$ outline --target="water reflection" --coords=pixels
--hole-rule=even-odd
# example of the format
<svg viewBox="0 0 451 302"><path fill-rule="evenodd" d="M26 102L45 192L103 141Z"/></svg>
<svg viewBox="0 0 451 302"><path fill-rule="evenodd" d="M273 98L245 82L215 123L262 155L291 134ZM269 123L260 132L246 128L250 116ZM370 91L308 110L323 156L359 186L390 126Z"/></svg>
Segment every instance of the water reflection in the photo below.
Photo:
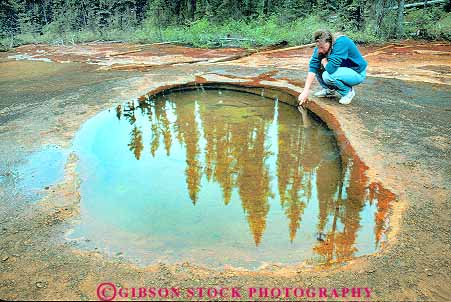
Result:
<svg viewBox="0 0 451 302"><path fill-rule="evenodd" d="M245 266L252 262L252 266L271 261L290 263L311 259L322 262L340 261L354 256L373 252L379 245L390 198L376 184L367 188L361 172L350 159L342 164L332 133L316 120L312 120L310 128L305 128L298 112L287 105L247 94L215 91L177 93L129 103L117 107L114 117L129 134L127 146L135 161L140 162L149 169L142 173L135 169L126 173L136 173L136 177L149 177L153 174L163 174L151 179L166 187L165 196L150 189L132 197L147 200L151 194L159 197L146 204L146 213L152 213L152 218L167 226L167 232L177 243L168 243L160 250L177 247L200 249L202 244L196 239L185 242L174 233L179 226L174 220L184 221L182 217L193 215L192 224L202 224L202 231L191 225L186 225L186 231L190 236L201 237L204 230L217 234L206 239L208 248L217 259L209 262L222 265L225 260ZM185 197L179 188L177 177L165 170L154 171L150 158L158 159L163 167L174 167L173 162L184 167ZM249 246L237 207L237 203L244 213L245 221L253 237L254 249ZM172 202L185 210L181 212L160 203L168 199L169 190L178 196ZM177 260L187 257L196 262L196 252L180 254L175 250L173 258ZM149 228L149 224L135 222L146 217L135 212L133 224L137 224L137 229L144 227ZM229 218L217 226L211 219L222 215ZM220 259L224 248L237 247L224 259ZM80 139L81 154L91 142ZM160 234L161 230L146 229L146 235ZM194 209L201 206L207 217L199 217L200 213ZM190 199L192 210L180 204ZM219 200L214 185L219 186L221 194ZM155 219L155 213L167 215ZM198 261L203 262L205 257L200 255ZM138 166L128 161L124 165ZM85 184L85 192L96 189L86 189L89 185Z"/></svg>

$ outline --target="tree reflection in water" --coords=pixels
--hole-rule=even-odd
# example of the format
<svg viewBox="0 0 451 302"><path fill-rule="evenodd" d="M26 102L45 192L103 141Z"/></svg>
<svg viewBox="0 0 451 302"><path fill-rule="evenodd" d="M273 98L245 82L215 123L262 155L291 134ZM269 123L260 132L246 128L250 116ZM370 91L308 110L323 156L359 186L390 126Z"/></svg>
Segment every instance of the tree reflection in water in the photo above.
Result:
<svg viewBox="0 0 451 302"><path fill-rule="evenodd" d="M199 93L199 101L177 101L178 93L166 95L118 106L116 113L118 119L125 118L131 125L129 149L138 161L144 149L155 157L159 148L164 148L167 157L171 156L171 147L175 141L184 147L186 158L185 179L189 197L194 206L199 200L202 178L220 185L222 192L222 201L225 207L231 202L233 191L237 192L256 246L260 245L267 226L267 217L270 210L270 200L278 198L287 219L289 242L302 239L297 237L297 232L301 229L305 210L310 203L317 202L317 244L313 248L321 262L331 262L349 259L357 252L356 241L360 229L361 213L366 204L378 204L375 218L375 247L379 246L390 201L394 197L376 184L367 185L363 172L351 159L340 160L334 138L330 131L325 132L322 126L303 127L303 122L296 109L279 110L280 106L287 106L268 101L250 105L241 99L225 97L215 102L204 101ZM138 119L142 119L141 126L150 129L150 146L143 146L142 131L135 124ZM271 171L270 164L271 158L275 158L275 171ZM276 178L277 187L271 187L271 178Z"/></svg>

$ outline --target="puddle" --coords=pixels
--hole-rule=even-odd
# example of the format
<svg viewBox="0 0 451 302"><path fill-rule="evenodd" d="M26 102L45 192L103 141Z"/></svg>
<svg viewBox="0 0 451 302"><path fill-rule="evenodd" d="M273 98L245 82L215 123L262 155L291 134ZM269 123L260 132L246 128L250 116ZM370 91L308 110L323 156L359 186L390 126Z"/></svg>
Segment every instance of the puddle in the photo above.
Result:
<svg viewBox="0 0 451 302"><path fill-rule="evenodd" d="M49 187L62 179L64 175L64 168L68 155L68 151L61 148L55 145L47 145L26 157L25 161L15 169L14 173L13 173L16 178L16 188L25 196L30 197L34 200L38 200L49 188Z"/></svg>
<svg viewBox="0 0 451 302"><path fill-rule="evenodd" d="M23 60L39 61L48 62L52 62L49 58L41 57L36 57L26 54L19 54L15 55L12 55L8 56L8 59Z"/></svg>
<svg viewBox="0 0 451 302"><path fill-rule="evenodd" d="M377 184L367 185L362 183L361 170L350 160L342 161L332 132L314 116L309 116L309 126L305 127L297 110L289 105L256 95L225 90L198 90L157 96L144 102L130 102L115 109L104 111L85 123L76 135L74 147L80 158L78 172L81 179L81 209L80 221L66 237L82 248L102 250L109 255L123 257L142 265L157 263L181 263L186 261L214 268L229 266L254 270L270 263L288 265L305 261L313 264L347 260L353 257L373 253L380 247L388 205L384 192Z"/></svg>

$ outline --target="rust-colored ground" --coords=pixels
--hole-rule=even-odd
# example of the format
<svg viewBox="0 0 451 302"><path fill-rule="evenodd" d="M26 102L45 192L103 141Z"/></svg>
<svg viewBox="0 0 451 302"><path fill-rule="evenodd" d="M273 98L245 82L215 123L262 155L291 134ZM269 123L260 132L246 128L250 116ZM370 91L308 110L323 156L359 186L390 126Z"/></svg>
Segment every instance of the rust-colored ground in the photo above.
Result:
<svg viewBox="0 0 451 302"><path fill-rule="evenodd" d="M138 65L159 65L189 62L206 61L210 59L220 58L245 53L245 50L232 48L212 50L208 49L189 48L173 45L149 45L118 43L103 43L101 44L91 43L73 46L26 45L16 48L17 54L26 54L37 60L44 58L48 58L55 62L63 63L70 62L79 62L96 64L110 66L125 65L129 66Z"/></svg>
<svg viewBox="0 0 451 302"><path fill-rule="evenodd" d="M161 65L203 62L211 63L213 59L225 59L246 54L246 50L237 48L225 49L195 49L172 45L147 45L114 43L106 44L97 44L93 43L73 46L26 45L16 49L18 54L26 54L35 59L48 58L56 62L84 62L109 66L105 69L142 70ZM370 46L360 46L362 53L369 64L368 75L377 77L396 78L404 80L446 84L451 85L451 44L443 42L429 42L403 41L403 42L384 45ZM312 52L312 47L298 50L291 50L265 54L258 53L228 62L227 64L251 67L268 67L301 70L305 70Z"/></svg>
<svg viewBox="0 0 451 302"><path fill-rule="evenodd" d="M373 76L434 83L451 84L451 44L447 43L429 42L421 43L413 41L406 41L401 43L375 46L363 46L359 47L362 53L369 64L368 75ZM264 55L254 55L234 62L231 64L257 66L271 66L279 68L296 69L305 69L312 52L311 48L281 52Z"/></svg>

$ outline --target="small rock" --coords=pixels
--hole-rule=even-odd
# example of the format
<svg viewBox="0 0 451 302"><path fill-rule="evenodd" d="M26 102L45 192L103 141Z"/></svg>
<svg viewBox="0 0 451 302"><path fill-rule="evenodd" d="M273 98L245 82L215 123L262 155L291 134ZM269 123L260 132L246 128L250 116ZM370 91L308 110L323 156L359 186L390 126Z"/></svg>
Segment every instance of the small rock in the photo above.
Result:
<svg viewBox="0 0 451 302"><path fill-rule="evenodd" d="M47 186L43 189L48 190L49 188L49 186Z"/></svg>
<svg viewBox="0 0 451 302"><path fill-rule="evenodd" d="M37 283L36 281L36 287L39 288L43 288L44 286L43 282L38 281Z"/></svg>
<svg viewBox="0 0 451 302"><path fill-rule="evenodd" d="M2 259L2 261L7 261L9 258L9 256L4 256Z"/></svg>
<svg viewBox="0 0 451 302"><path fill-rule="evenodd" d="M376 270L375 269L371 269L366 272L369 274L376 272Z"/></svg>

